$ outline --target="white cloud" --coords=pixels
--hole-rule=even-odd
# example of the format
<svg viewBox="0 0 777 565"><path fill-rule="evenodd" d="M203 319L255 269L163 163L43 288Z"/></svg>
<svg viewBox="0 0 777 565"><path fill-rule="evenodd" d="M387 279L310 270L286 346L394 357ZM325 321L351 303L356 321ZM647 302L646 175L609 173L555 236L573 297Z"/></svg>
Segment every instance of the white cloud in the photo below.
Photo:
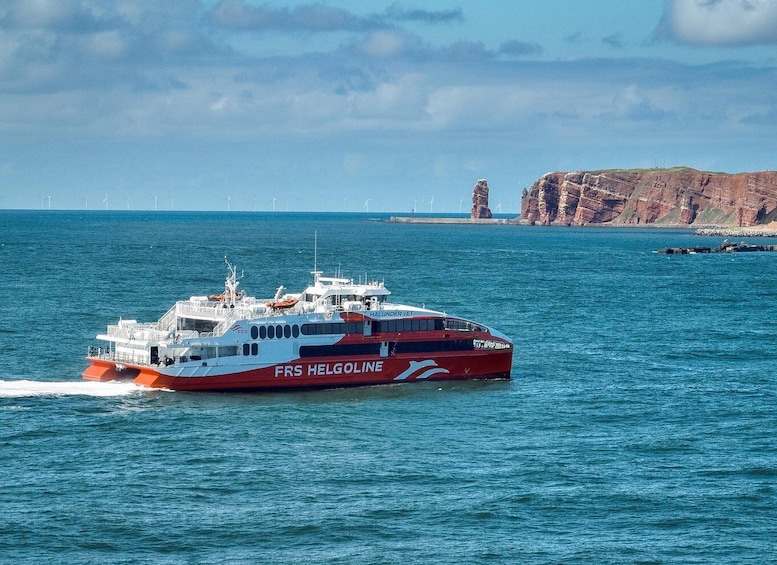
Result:
<svg viewBox="0 0 777 565"><path fill-rule="evenodd" d="M366 55L377 58L391 58L402 54L407 47L407 39L403 34L392 31L381 31L372 34L364 41L358 45L359 50Z"/></svg>
<svg viewBox="0 0 777 565"><path fill-rule="evenodd" d="M351 108L350 118L367 121L371 123L376 120L396 121L398 126L408 122L423 119L425 109L428 99L426 91L428 87L424 82L424 77L419 74L410 73L393 82L384 82L377 85L374 89L364 92L353 92L349 97Z"/></svg>
<svg viewBox="0 0 777 565"><path fill-rule="evenodd" d="M215 112L223 110L226 106L229 101L229 96L222 96L210 105L210 109Z"/></svg>
<svg viewBox="0 0 777 565"><path fill-rule="evenodd" d="M624 120L639 121L659 121L676 117L673 111L669 111L662 108L653 100L650 94L643 91L636 85L632 84L625 87L615 94L613 98L612 108L616 116Z"/></svg>
<svg viewBox="0 0 777 565"><path fill-rule="evenodd" d="M724 46L766 44L777 43L777 0L673 0L662 24L667 35L678 42L695 45L711 45Z"/></svg>
<svg viewBox="0 0 777 565"><path fill-rule="evenodd" d="M427 111L435 128L442 130L448 128L475 128L480 131L489 130L500 130L514 126L547 105L548 97L543 98L542 88L538 85L537 89L526 88L518 84L495 84L489 85L460 83L456 85L445 86L435 89L430 96Z"/></svg>
<svg viewBox="0 0 777 565"><path fill-rule="evenodd" d="M346 46L346 50L369 58L386 60L405 57L415 59L424 58L429 55L429 49L419 37L401 29L372 32Z"/></svg>

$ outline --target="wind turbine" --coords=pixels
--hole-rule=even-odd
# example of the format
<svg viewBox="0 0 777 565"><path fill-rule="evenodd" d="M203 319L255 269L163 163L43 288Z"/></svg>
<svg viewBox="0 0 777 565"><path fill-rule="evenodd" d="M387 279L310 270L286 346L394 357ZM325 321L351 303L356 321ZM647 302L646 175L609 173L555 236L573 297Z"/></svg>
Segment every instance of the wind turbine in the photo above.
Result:
<svg viewBox="0 0 777 565"><path fill-rule="evenodd" d="M275 212L276 210L276 197L273 196L272 199L272 211Z"/></svg>
<svg viewBox="0 0 777 565"><path fill-rule="evenodd" d="M158 209L158 195L155 195L154 198L154 210L157 211Z"/></svg>
<svg viewBox="0 0 777 565"><path fill-rule="evenodd" d="M368 211L369 213L369 204L370 200L369 198L365 200L364 207L367 213Z"/></svg>
<svg viewBox="0 0 777 565"><path fill-rule="evenodd" d="M108 210L108 194L107 191L104 200L102 201L105 206L105 210Z"/></svg>
<svg viewBox="0 0 777 565"><path fill-rule="evenodd" d="M85 208L83 209L88 210L88 195L84 197L85 207Z"/></svg>
<svg viewBox="0 0 777 565"><path fill-rule="evenodd" d="M433 213L433 211L434 197L431 197L430 202L430 213Z"/></svg>
<svg viewBox="0 0 777 565"><path fill-rule="evenodd" d="M50 195L49 194L47 198L48 202L48 210L51 210L51 206L52 196Z"/></svg>
<svg viewBox="0 0 777 565"><path fill-rule="evenodd" d="M462 213L463 197L460 199L459 206L459 213Z"/></svg>
<svg viewBox="0 0 777 565"><path fill-rule="evenodd" d="M501 210L502 206L501 202L497 204L497 213L501 214Z"/></svg>
<svg viewBox="0 0 777 565"><path fill-rule="evenodd" d="M227 202L227 210L228 212L231 211L231 196L229 195L228 194L226 198Z"/></svg>

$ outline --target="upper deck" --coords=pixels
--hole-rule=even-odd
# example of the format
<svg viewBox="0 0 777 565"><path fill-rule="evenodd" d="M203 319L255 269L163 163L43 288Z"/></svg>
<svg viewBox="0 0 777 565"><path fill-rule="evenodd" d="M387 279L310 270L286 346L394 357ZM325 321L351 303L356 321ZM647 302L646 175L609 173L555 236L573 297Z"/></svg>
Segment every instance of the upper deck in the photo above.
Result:
<svg viewBox="0 0 777 565"><path fill-rule="evenodd" d="M351 279L335 277L323 277L320 272L314 271L314 283L300 293L284 293L284 287L280 286L272 299L260 299L237 290L240 283L234 267L227 262L229 269L223 294L207 296L195 296L176 302L157 322L139 323L134 320L122 320L118 324L108 326L106 334L97 337L104 340L125 343L141 341L158 342L200 337L217 337L222 335L240 320L256 320L265 319L269 322L274 318L318 313L329 320L335 312L364 312L377 318L387 315L396 317L416 315L425 312L431 315L443 315L424 308L388 303L387 299L391 293L381 281L355 282Z"/></svg>

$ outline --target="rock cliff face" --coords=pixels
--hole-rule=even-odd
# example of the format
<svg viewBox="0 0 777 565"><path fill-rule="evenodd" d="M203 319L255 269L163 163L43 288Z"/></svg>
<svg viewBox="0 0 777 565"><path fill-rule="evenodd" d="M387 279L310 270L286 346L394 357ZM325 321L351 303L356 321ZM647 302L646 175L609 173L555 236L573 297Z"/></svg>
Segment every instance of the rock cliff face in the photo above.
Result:
<svg viewBox="0 0 777 565"><path fill-rule="evenodd" d="M722 226L751 226L772 221L777 217L777 172L766 172L731 174L704 172L689 168L643 169L548 173L533 183L530 191L524 191L521 208L521 223L556 225L612 224L619 225L651 224L693 226L707 225Z"/></svg>
<svg viewBox="0 0 777 565"><path fill-rule="evenodd" d="M473 191L472 201L473 205L471 211L471 218L476 219L487 219L493 217L488 205L489 190L486 179L482 179L477 181Z"/></svg>

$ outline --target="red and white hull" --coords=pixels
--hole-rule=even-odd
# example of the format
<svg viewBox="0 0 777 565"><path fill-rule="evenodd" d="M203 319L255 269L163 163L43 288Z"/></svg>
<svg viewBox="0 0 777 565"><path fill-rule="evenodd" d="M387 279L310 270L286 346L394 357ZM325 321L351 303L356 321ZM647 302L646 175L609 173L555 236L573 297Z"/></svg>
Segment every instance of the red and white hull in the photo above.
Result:
<svg viewBox="0 0 777 565"><path fill-rule="evenodd" d="M84 379L100 381L131 378L136 383L145 387L187 391L278 390L359 386L411 382L480 379L505 379L510 377L512 358L512 350L472 352L430 356L396 356L388 358L355 358L344 361L336 358L300 359L277 365L243 370L224 372L222 367L213 366L208 373L187 374L183 370L120 365L120 370L116 370L114 363L99 359L89 359L92 363L83 375Z"/></svg>

